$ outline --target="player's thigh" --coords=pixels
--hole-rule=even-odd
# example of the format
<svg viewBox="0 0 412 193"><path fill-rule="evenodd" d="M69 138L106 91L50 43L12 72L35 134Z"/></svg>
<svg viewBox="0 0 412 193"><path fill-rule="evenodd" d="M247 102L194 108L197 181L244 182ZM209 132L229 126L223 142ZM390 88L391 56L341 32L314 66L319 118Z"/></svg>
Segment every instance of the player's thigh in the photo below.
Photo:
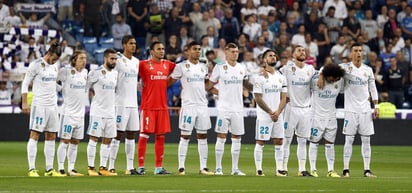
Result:
<svg viewBox="0 0 412 193"><path fill-rule="evenodd" d="M126 126L125 130L128 131L139 131L139 118L138 109L133 107L129 108L127 108L128 114L129 115Z"/></svg>
<svg viewBox="0 0 412 193"><path fill-rule="evenodd" d="M311 109L309 108L301 108L299 109L295 109L297 115L296 120L297 118L298 122L297 126L295 130L295 134L300 137L309 139L311 134L311 120L312 118L311 113Z"/></svg>
<svg viewBox="0 0 412 193"><path fill-rule="evenodd" d="M43 132L45 130L46 124L46 111L44 107L38 106L34 106L34 104L31 108L29 125L29 129L32 130L39 132Z"/></svg>
<svg viewBox="0 0 412 193"><path fill-rule="evenodd" d="M49 107L45 109L46 119L46 123L45 130L43 131L52 132L57 132L59 127L59 120L58 111L56 106L52 106L54 107Z"/></svg>
<svg viewBox="0 0 412 193"><path fill-rule="evenodd" d="M102 117L94 116L90 116L89 121L88 129L87 130L87 134L91 136L97 137L101 137L102 136L102 132L103 128L105 125L105 123Z"/></svg>
<svg viewBox="0 0 412 193"><path fill-rule="evenodd" d="M282 115L281 115L276 122L273 123L273 128L271 134L271 138L276 138L283 139L285 137L284 126L284 120Z"/></svg>
<svg viewBox="0 0 412 193"><path fill-rule="evenodd" d="M193 109L195 108L186 107L188 108L183 108L180 110L179 119L179 127L184 135L189 135L192 133L196 120L196 111Z"/></svg>
<svg viewBox="0 0 412 193"><path fill-rule="evenodd" d="M229 130L229 121L230 117L229 112L218 112L218 115L216 121L215 132L218 133L227 134Z"/></svg>
<svg viewBox="0 0 412 193"><path fill-rule="evenodd" d="M245 134L244 123L244 117L243 112L234 112L230 113L230 120L229 131L234 135L243 135Z"/></svg>
<svg viewBox="0 0 412 193"><path fill-rule="evenodd" d="M74 128L72 132L72 138L81 140L82 139L84 138L84 116L80 117L75 117L76 121L75 121L76 123Z"/></svg>
<svg viewBox="0 0 412 193"><path fill-rule="evenodd" d="M170 121L169 114L168 110L158 110L160 111L156 111L155 134L164 134L169 133L171 132Z"/></svg>
<svg viewBox="0 0 412 193"><path fill-rule="evenodd" d="M126 129L130 114L129 113L128 109L125 107L116 107L115 111L116 115L116 126L118 131L126 131Z"/></svg>
<svg viewBox="0 0 412 193"><path fill-rule="evenodd" d="M310 140L312 142L318 142L322 139L325 129L326 122L320 118L313 118L311 123L311 127Z"/></svg>
<svg viewBox="0 0 412 193"><path fill-rule="evenodd" d="M197 116L195 123L194 127L195 127L198 132L203 133L207 133L207 129L208 131L211 127L211 122L209 113L208 108L209 107L198 107L200 108L196 108L196 118Z"/></svg>
<svg viewBox="0 0 412 193"><path fill-rule="evenodd" d="M298 123L297 115L298 117L297 111L293 108L289 106L287 107L289 108L285 109L284 124L284 131L285 137L289 137L287 138L293 137L294 132L296 127Z"/></svg>
<svg viewBox="0 0 412 193"><path fill-rule="evenodd" d="M268 141L271 137L272 132L273 128L274 125L272 120L256 119L255 135L255 139L261 141Z"/></svg>
<svg viewBox="0 0 412 193"><path fill-rule="evenodd" d="M62 139L70 139L72 138L72 134L74 131L75 126L76 128L75 120L76 122L75 117L66 115L61 115L60 118L60 124L57 136Z"/></svg>
<svg viewBox="0 0 412 193"><path fill-rule="evenodd" d="M337 132L337 120L335 119L329 119L327 123L326 128L324 134L324 139L327 141L334 143L335 141L336 136Z"/></svg>
<svg viewBox="0 0 412 193"><path fill-rule="evenodd" d="M359 114L359 130L358 132L360 135L369 136L374 134L374 128L373 121L371 113L363 113Z"/></svg>
<svg viewBox="0 0 412 193"><path fill-rule="evenodd" d="M352 136L357 134L358 130L358 124L359 118L357 113L351 112L345 112L344 116L343 127L343 131L342 133L346 135L352 135Z"/></svg>
<svg viewBox="0 0 412 193"><path fill-rule="evenodd" d="M102 129L102 136L100 137L108 138L112 138L116 137L116 132L117 134L116 127L116 122L114 118L103 118L104 125Z"/></svg>
<svg viewBox="0 0 412 193"><path fill-rule="evenodd" d="M156 122L156 115L155 111L147 110L141 110L140 115L140 131L141 133L152 134L155 132Z"/></svg>

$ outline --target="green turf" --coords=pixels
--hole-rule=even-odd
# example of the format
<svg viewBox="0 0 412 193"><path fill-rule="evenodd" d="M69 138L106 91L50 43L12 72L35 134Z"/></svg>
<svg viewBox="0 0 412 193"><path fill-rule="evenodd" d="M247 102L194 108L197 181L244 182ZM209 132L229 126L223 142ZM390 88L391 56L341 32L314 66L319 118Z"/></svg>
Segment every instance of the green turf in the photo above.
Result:
<svg viewBox="0 0 412 193"><path fill-rule="evenodd" d="M326 164L324 156L324 146L319 146L318 169L319 178L308 178L296 177L297 166L296 153L296 146L292 146L289 164L289 177L283 178L274 176L273 145L265 145L263 167L266 177L256 177L253 156L254 145L242 145L240 164L240 169L245 172L248 176L230 176L230 145L226 146L223 164L225 176L198 176L199 164L197 150L197 145L193 143L189 147L188 156L186 164L186 176L171 175L167 176L153 176L154 161L152 144L148 146L146 162L147 176L123 176L125 165L124 147L122 143L119 152L119 158L116 165L120 176L114 177L70 177L56 178L48 177L32 178L26 177L27 169L26 142L0 142L0 193L9 192L145 192L412 192L412 147L402 146L372 146L372 168L374 173L378 175L377 179L363 178L363 165L359 146L354 146L351 164L351 179L334 179L326 178ZM177 173L177 144L167 144L164 162L164 167L168 170ZM87 165L86 154L86 143L82 143L79 148L78 161L76 167L79 171L85 173ZM41 175L43 175L44 162L43 151L43 143L39 143L37 165ZM342 168L342 145L336 145L336 162L335 167L339 174ZM214 169L214 144L210 144L209 149L209 168ZM98 165L98 157L95 164ZM309 170L309 162L306 166Z"/></svg>

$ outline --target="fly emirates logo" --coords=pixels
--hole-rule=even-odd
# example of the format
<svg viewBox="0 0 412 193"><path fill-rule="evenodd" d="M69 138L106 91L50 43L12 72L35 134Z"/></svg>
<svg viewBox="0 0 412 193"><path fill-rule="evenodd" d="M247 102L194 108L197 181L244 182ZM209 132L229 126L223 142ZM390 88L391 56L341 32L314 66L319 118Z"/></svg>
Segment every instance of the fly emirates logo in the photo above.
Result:
<svg viewBox="0 0 412 193"><path fill-rule="evenodd" d="M150 75L150 79L153 80L167 80L168 78L168 76L164 75L163 76L163 72L159 71L158 70L156 75Z"/></svg>

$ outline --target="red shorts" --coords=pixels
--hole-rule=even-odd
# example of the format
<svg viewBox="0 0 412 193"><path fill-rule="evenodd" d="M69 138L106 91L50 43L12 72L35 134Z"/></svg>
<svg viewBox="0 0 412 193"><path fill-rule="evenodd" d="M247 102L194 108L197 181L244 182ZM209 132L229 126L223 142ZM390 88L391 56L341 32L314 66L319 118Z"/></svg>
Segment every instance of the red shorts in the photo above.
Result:
<svg viewBox="0 0 412 193"><path fill-rule="evenodd" d="M140 131L141 133L152 134L164 134L169 133L171 132L169 115L168 110L141 110L140 115Z"/></svg>

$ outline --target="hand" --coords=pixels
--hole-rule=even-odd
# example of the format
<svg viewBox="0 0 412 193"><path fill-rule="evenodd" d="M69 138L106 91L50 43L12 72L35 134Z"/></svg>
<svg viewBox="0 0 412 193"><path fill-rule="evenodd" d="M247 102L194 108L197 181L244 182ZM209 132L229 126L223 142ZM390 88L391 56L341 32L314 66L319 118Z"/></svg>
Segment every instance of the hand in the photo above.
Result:
<svg viewBox="0 0 412 193"><path fill-rule="evenodd" d="M30 108L28 104L22 104L22 110L24 114L30 114Z"/></svg>
<svg viewBox="0 0 412 193"><path fill-rule="evenodd" d="M321 89L325 88L324 87L324 82L323 78L319 78L317 82L317 86Z"/></svg>
<svg viewBox="0 0 412 193"><path fill-rule="evenodd" d="M373 117L374 119L378 119L379 117L379 109L378 108L374 108L374 112Z"/></svg>
<svg viewBox="0 0 412 193"><path fill-rule="evenodd" d="M274 111L276 112L272 112L271 111L270 116L273 122L277 122L279 117L280 112L279 114L278 111Z"/></svg>

